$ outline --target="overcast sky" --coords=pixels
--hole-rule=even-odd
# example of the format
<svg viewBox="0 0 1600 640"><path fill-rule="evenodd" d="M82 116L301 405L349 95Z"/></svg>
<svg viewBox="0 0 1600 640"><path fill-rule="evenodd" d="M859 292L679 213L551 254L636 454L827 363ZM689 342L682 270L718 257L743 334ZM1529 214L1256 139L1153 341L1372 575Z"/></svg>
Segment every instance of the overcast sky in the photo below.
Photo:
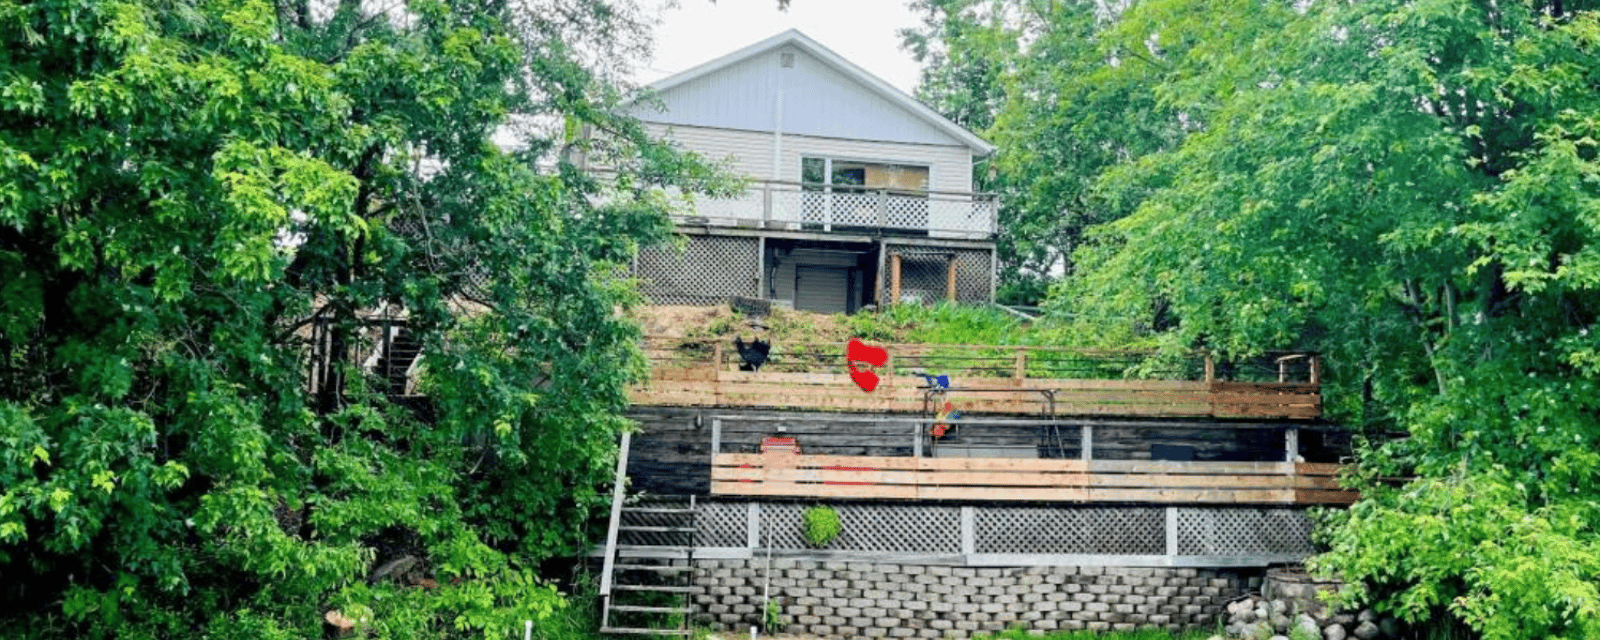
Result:
<svg viewBox="0 0 1600 640"><path fill-rule="evenodd" d="M792 0L788 11L779 11L775 0L680 0L681 7L667 10L656 33L656 55L641 71L639 81L648 83L701 64L794 27L836 53L910 95L917 81L919 66L899 46L898 30L918 24L903 0Z"/></svg>

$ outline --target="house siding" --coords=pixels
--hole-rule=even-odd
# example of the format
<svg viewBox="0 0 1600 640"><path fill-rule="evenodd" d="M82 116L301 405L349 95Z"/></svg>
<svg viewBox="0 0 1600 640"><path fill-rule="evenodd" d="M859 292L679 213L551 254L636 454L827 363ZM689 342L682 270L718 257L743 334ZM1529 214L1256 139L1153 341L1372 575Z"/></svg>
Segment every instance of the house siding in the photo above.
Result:
<svg viewBox="0 0 1600 640"><path fill-rule="evenodd" d="M887 99L873 89L792 45L767 51L664 90L657 96L660 105L642 105L633 109L633 115L647 121L690 126L707 126L771 132L781 116L781 130L788 134L941 145L962 145L957 139L924 118ZM795 56L791 69L779 65L785 54Z"/></svg>
<svg viewBox="0 0 1600 640"><path fill-rule="evenodd" d="M775 176L772 165L774 138L773 132L754 131L653 122L647 124L653 134L668 137L712 160L732 159L731 168L744 176L758 180L772 179L799 183L801 157L820 157L924 165L929 167L929 189L937 191L967 192L971 190L972 153L965 146L912 144L865 140L855 140L792 134L782 135L778 170Z"/></svg>

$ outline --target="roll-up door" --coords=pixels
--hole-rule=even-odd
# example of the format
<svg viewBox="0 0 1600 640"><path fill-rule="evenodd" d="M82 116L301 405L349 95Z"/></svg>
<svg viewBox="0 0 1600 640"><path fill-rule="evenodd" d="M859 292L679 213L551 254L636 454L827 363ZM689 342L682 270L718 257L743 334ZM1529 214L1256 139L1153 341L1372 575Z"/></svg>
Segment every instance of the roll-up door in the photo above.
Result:
<svg viewBox="0 0 1600 640"><path fill-rule="evenodd" d="M798 265L796 271L796 292L795 307L800 310L824 313L846 313L849 289L848 268L807 265Z"/></svg>

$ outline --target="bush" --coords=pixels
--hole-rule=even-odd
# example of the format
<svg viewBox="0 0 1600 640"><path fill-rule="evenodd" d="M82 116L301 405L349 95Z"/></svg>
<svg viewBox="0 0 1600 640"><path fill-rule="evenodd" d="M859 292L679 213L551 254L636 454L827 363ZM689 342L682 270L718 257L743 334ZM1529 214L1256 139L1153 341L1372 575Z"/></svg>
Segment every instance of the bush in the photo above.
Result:
<svg viewBox="0 0 1600 640"><path fill-rule="evenodd" d="M803 513L804 527L804 536L809 545L820 548L826 546L836 539L842 530L842 523L837 512L829 506L817 505L809 508Z"/></svg>

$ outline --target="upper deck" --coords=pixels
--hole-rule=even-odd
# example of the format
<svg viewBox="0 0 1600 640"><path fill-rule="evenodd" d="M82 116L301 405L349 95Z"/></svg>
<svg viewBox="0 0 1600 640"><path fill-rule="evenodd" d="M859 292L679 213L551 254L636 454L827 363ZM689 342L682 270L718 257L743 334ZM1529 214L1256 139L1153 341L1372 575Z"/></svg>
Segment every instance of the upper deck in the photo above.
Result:
<svg viewBox="0 0 1600 640"><path fill-rule="evenodd" d="M633 404L651 406L777 408L802 410L936 414L947 408L961 413L1037 416L1091 416L1312 419L1321 418L1320 363L1316 353L1274 353L1244 362L1218 363L1203 355L1174 359L1151 353L1097 351L1049 347L883 344L890 357L875 373L879 382L871 392L864 391L850 376L843 343L774 344L768 360L759 371L740 371L741 357L732 344L724 341L650 338L644 346L652 365L650 380L631 391ZM947 377L942 388L922 374Z"/></svg>
<svg viewBox="0 0 1600 640"><path fill-rule="evenodd" d="M701 199L696 203L694 216L677 216L675 221L681 224L849 234L856 233L920 236L970 240L991 240L995 235L999 201L994 194L951 191L829 186L777 180L757 180L741 195L724 199Z"/></svg>

